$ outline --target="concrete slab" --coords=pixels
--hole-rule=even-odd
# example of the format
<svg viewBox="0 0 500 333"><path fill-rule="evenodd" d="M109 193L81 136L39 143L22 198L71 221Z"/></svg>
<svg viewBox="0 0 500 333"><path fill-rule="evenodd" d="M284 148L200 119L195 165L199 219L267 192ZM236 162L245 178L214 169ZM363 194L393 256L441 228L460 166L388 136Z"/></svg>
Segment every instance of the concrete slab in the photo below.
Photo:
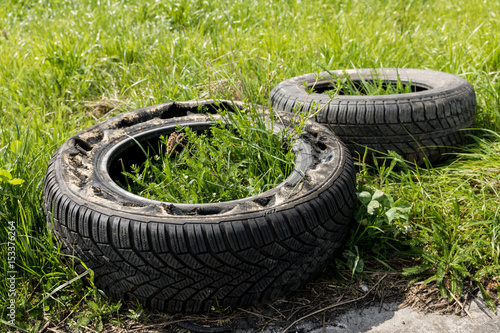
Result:
<svg viewBox="0 0 500 333"><path fill-rule="evenodd" d="M306 321L298 324L286 331L292 333L359 333L363 332L374 333L410 332L415 333L456 333L500 333L500 316L492 312L481 299L474 299L467 309L473 318L467 316L461 317L454 315L425 314L411 308L404 308L398 309L398 303L385 303L381 309L377 306L351 309L338 316L325 319L325 325L320 321ZM283 332L286 327L271 327L264 330L258 330L258 332L269 333ZM246 333L255 332L254 330L237 330L238 333Z"/></svg>

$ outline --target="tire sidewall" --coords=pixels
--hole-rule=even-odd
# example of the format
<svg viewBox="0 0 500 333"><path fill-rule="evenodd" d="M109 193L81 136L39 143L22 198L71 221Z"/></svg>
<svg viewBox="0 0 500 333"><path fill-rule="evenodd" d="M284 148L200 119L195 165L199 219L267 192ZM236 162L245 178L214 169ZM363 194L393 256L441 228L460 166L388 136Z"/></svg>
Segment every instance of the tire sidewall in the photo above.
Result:
<svg viewBox="0 0 500 333"><path fill-rule="evenodd" d="M167 215L155 216L155 212L164 212L163 207L171 205L178 206L185 206L185 210L195 211L210 206L234 206L235 202L250 202L254 199L277 192L275 188L250 198L210 204L198 204L186 205L157 201L128 195L125 199L121 194L126 191L118 187L103 170L102 159L108 152L123 141L132 138L146 130L153 129L152 126L161 127L169 126L174 128L178 125L187 125L191 123L216 122L219 117L205 114L193 114L183 117L177 117L160 121L156 120L139 123L120 131L120 135L110 135L94 146L89 157L92 163L92 171L88 180L88 187L83 190L74 185L69 173L69 156L75 154L75 139L86 137L93 132L106 132L113 131L114 124L122 121L131 114L159 107L154 106L118 116L94 126L75 135L64 143L54 156L56 176L60 190L78 205L83 205L93 210L109 215L132 219L140 218L155 222L168 223L217 223L224 221L231 221L265 216L280 210L285 210L310 200L329 187L337 180L344 171L344 164L352 163L350 156L342 142L337 138L326 128L318 124L311 122L306 126L306 131L314 131L316 138L310 139L301 139L302 143L297 149L308 158L312 151L311 144L319 137L334 153L334 159L327 163L321 170L328 169L329 174L322 184L317 184L308 177L304 180L311 183L306 184L309 189L275 206L263 208L252 205L249 210L242 209L236 214L221 214L196 216L188 215ZM279 127L288 126L294 121L288 113L279 113L276 121ZM92 190L106 193L105 194L91 195ZM299 170L298 174L306 174L309 170ZM289 187L294 187L297 180L297 174L295 179ZM112 200L104 200L107 194ZM117 200L120 205L114 205ZM316 155L316 164L319 157ZM283 183L277 186L283 187Z"/></svg>

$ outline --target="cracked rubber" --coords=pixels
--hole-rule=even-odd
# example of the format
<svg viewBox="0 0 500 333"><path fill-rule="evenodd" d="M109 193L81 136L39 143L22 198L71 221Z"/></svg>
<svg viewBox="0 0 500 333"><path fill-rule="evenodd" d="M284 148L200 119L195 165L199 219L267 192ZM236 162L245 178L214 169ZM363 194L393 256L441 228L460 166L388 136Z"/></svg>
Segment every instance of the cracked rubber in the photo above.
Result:
<svg viewBox="0 0 500 333"><path fill-rule="evenodd" d="M212 204L176 204L150 200L130 193L118 187L111 178L118 160L135 158L133 139L143 143L160 135L172 133L178 124L206 129L218 115L197 113L200 105L216 111L213 101L167 103L122 114L84 130L68 140L56 151L49 164L43 188L44 209L48 223L66 253L73 254L94 271L94 283L110 297L127 301L137 300L147 307L169 312L207 312L213 307L243 307L275 298L299 287L319 273L344 244L353 220L355 189L355 173L351 156L342 142L325 127L309 121L303 134L296 138L292 148L297 158L294 171L283 183L273 189L249 198ZM293 126L289 113L278 113L274 128L290 130ZM219 101L220 105L231 110L245 107L242 103Z"/></svg>
<svg viewBox="0 0 500 333"><path fill-rule="evenodd" d="M374 156L394 151L409 161L423 164L426 157L430 163L441 162L457 151L457 147L462 147L470 142L469 135L475 124L476 106L476 99L473 87L464 79L452 74L427 70L409 69L366 69L345 70L354 82L361 82L360 78L371 81L373 74L387 82L397 82L398 74L403 84L411 83L417 91L403 94L367 96L355 96L339 95L332 101L327 94L317 93L308 94L303 83L321 93L331 87L332 74L340 78L344 72L339 70L320 73L317 83L315 74L307 74L289 79L278 84L270 93L271 105L277 110L292 112L301 107L301 111L310 111L312 106L317 110L324 106L315 116L316 121L326 125L346 143L353 157L360 158L364 155L367 146Z"/></svg>

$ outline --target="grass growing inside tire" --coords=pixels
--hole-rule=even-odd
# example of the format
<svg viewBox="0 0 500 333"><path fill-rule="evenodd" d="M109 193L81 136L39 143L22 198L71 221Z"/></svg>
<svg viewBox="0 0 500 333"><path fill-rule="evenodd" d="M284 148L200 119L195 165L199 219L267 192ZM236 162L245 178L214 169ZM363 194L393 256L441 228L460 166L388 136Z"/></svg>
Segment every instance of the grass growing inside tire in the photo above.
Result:
<svg viewBox="0 0 500 333"><path fill-rule="evenodd" d="M336 79L330 81L329 84L318 87L314 84L310 87L306 85L307 90L312 93L323 93L329 95L333 99L335 95L365 96L386 95L410 93L418 90L419 88L415 86L410 82L406 83L401 80L398 75L396 82L385 80L374 72L371 79L364 79L360 74L358 79L353 80L345 71L344 74L339 76L334 74L331 75Z"/></svg>
<svg viewBox="0 0 500 333"><path fill-rule="evenodd" d="M289 148L288 141L284 134L274 135L255 114L250 117L243 113L233 114L220 110L229 121L219 121L209 130L197 132L188 127L178 127L175 133L160 137L158 153L152 154L145 150L146 158L144 163L132 165L130 171L123 171L124 181L118 183L125 189L137 195L155 200L178 203L188 203L192 204L220 202L239 199L259 194L277 186L289 176L294 166L294 155Z"/></svg>

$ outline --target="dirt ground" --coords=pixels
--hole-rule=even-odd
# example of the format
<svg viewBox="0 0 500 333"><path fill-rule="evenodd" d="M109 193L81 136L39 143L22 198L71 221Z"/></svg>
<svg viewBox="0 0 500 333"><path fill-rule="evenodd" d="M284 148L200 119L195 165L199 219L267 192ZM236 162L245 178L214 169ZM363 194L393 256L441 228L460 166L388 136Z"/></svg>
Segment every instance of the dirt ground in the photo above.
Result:
<svg viewBox="0 0 500 333"><path fill-rule="evenodd" d="M449 301L441 298L437 285L416 283L409 286L409 280L375 262L369 262L365 265L373 270L365 270L361 278L352 279L350 271L337 271L332 268L328 269L317 279L309 283L300 290L287 295L270 303L260 304L244 309L214 309L212 313L191 315L167 314L145 310L143 315L135 321L127 317L120 318L120 325L106 324L103 332L121 333L126 332L179 333L199 332L203 333L226 332L317 332L337 332L336 328L343 332L349 332L353 330L345 330L347 324L339 324L333 318L350 318L353 310L363 319L348 320L352 322L367 320L366 315L375 318L389 312L394 319L396 309L408 308L415 312L411 316L440 315L444 314L456 316L455 318L472 317L469 308L470 302L478 299L479 290L470 283L465 288L463 298ZM69 327L46 327L47 332L70 332ZM403 267L409 263L397 259L389 265L396 269ZM497 286L492 284L490 294L498 304L498 297L494 292ZM483 306L494 317L494 312ZM355 331L366 331L356 326ZM95 331L89 326L88 331Z"/></svg>

